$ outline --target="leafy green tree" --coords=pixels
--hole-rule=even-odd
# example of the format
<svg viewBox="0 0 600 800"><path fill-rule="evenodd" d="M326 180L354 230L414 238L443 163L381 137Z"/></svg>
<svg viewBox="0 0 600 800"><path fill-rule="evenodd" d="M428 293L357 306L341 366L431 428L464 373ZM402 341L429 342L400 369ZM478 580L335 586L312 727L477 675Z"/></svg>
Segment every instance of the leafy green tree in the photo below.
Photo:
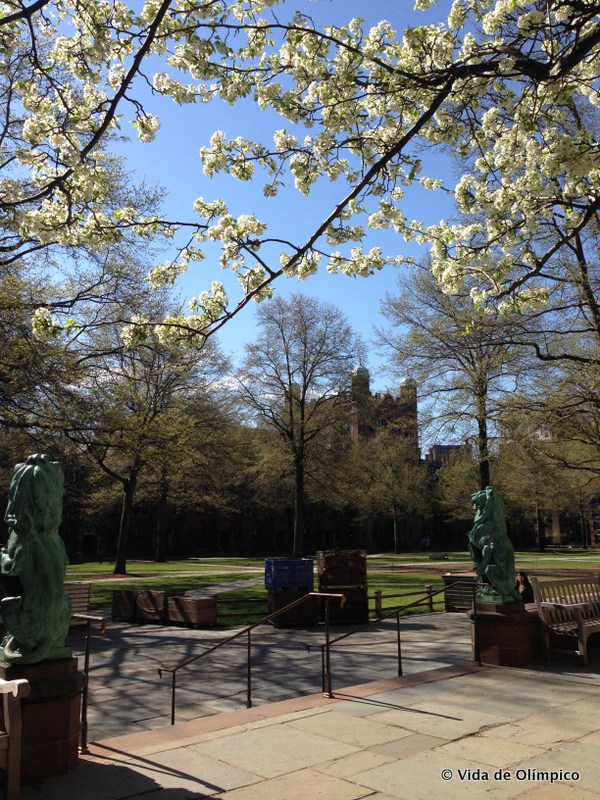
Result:
<svg viewBox="0 0 600 800"><path fill-rule="evenodd" d="M540 333L534 337L526 328L514 338L518 344L533 353L543 367L527 392L521 392L512 400L519 416L528 415L553 443L551 455L556 466L581 471L584 478L586 474L598 474L597 454L600 443L598 422L600 342L600 317L598 313L598 290L600 275L596 256L591 253L598 243L597 234L589 237L577 256L574 251L569 259L563 261L563 274L560 280L555 276L555 287L546 306L538 310L536 330Z"/></svg>
<svg viewBox="0 0 600 800"><path fill-rule="evenodd" d="M414 444L403 433L402 429L392 423L380 430L372 437L361 442L353 451L356 475L354 502L371 515L383 512L392 517L394 549L396 553L413 545L410 527L416 521L422 522L431 512L431 487L426 468L415 455ZM404 524L406 540L402 541L401 529Z"/></svg>
<svg viewBox="0 0 600 800"><path fill-rule="evenodd" d="M362 345L337 307L297 294L287 300L278 297L261 306L258 313L259 332L255 342L247 346L247 354L239 375L241 400L255 415L258 423L266 425L276 431L287 453L293 474L294 518L293 557L303 556L304 514L307 468L317 451L327 449L337 430L347 422L347 389L352 366L359 356Z"/></svg>
<svg viewBox="0 0 600 800"><path fill-rule="evenodd" d="M317 518L321 523L325 516L329 521L336 515L352 512L356 499L356 485L352 477L352 446L345 423L346 409L339 408L343 418L326 431L316 447L310 447L310 455L305 464L304 484L305 502L305 534L310 536L312 525ZM253 428L252 457L247 471L248 485L252 501L262 514L275 517L278 521L285 518L293 519L295 490L295 468L288 449L284 447L281 436L274 427L264 425ZM293 531L287 525L278 523L274 546L292 553ZM304 548L309 547L305 535Z"/></svg>
<svg viewBox="0 0 600 800"><path fill-rule="evenodd" d="M207 386L202 392L193 391L178 399L176 406L164 417L170 432L163 446L155 450L144 470L143 482L139 486L137 495L140 500L145 500L156 508L155 561L165 561L167 554L167 536L170 529L172 516L180 511L203 513L216 511L222 514L233 516L239 513L244 500L244 481L252 453L248 448L244 432L234 421L233 409L224 394L214 387L209 391Z"/></svg>
<svg viewBox="0 0 600 800"><path fill-rule="evenodd" d="M53 341L39 342L35 337L31 328L31 315L35 309L46 297L46 291L39 281L27 277L17 267L10 267L0 277L0 344L3 355L0 367L0 423L7 428L19 428L24 431L31 430L36 424L46 426L51 423L46 416L46 397L62 382L68 380L68 360L61 345Z"/></svg>
<svg viewBox="0 0 600 800"><path fill-rule="evenodd" d="M420 268L400 283L397 295L387 295L382 305L382 313L392 326L392 330L379 329L377 338L387 356L391 354L390 367L396 375L410 373L418 380L420 396L428 399L439 430L462 435L463 442L472 436L476 449L480 489L490 485L490 444L494 433L492 427L503 399L512 394L517 379L525 369L522 349L510 344L515 325L512 317L498 314L491 303L478 310L467 293L444 294L429 270ZM519 317L519 330L524 321Z"/></svg>
<svg viewBox="0 0 600 800"><path fill-rule="evenodd" d="M103 337L104 348L96 338L93 350L83 362L77 382L69 391L71 402L68 407L69 419L63 419L63 429L68 437L84 447L100 469L122 487L122 506L114 572L125 575L129 532L133 503L141 473L156 459L160 463L167 452L172 459L177 457L180 435L193 418L192 409L197 413L202 402L208 407L212 383L222 376L226 363L215 345L211 343L200 349L148 341L134 348L124 349L114 326L107 329Z"/></svg>
<svg viewBox="0 0 600 800"><path fill-rule="evenodd" d="M541 405L536 397L532 398L528 404L525 397L503 418L501 447L498 462L498 485L504 493L509 504L534 521L538 534L538 544L541 550L546 546L544 533L549 515L563 515L579 520L582 541L586 542L585 527L582 521L585 514L584 507L595 490L600 472L600 460L597 440L592 431L590 415L579 409L574 415L564 397L564 425L555 425L559 416L557 405L561 402L562 393L555 387L551 404ZM590 427L584 431L582 424L585 419ZM552 395L548 391L546 400Z"/></svg>
<svg viewBox="0 0 600 800"><path fill-rule="evenodd" d="M463 521L472 520L473 511L471 495L479 489L478 472L478 465L472 455L466 450L456 453L444 464L440 467L435 476L436 500L442 514L447 519L454 521Z"/></svg>

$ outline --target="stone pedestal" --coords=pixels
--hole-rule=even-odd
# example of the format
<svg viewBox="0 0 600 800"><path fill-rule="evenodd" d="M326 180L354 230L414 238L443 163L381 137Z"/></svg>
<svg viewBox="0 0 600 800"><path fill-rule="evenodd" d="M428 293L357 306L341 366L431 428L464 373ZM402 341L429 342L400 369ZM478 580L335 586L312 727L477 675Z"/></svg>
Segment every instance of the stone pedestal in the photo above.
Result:
<svg viewBox="0 0 600 800"><path fill-rule="evenodd" d="M500 666L518 667L523 666L539 658L541 654L541 644L539 624L537 613L532 613L521 603L497 603L475 602L475 615L472 610L467 613L472 622L471 634L474 660L478 657L482 664Z"/></svg>
<svg viewBox="0 0 600 800"><path fill-rule="evenodd" d="M81 697L86 678L77 668L77 658L71 658L25 665L14 665L0 664L0 678L7 680L23 678L30 682L30 695L22 701L22 778L39 779L66 773L77 765L80 729Z"/></svg>

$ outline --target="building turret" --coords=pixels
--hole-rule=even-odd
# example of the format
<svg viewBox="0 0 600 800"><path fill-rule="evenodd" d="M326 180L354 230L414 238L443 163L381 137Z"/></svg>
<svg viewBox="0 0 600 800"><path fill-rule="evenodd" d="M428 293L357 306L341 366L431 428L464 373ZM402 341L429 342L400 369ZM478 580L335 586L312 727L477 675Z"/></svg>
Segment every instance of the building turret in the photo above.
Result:
<svg viewBox="0 0 600 800"><path fill-rule="evenodd" d="M418 430L417 389L417 382L412 376L405 376L400 382L400 395L398 399L398 409L404 435L411 441L416 453L419 455Z"/></svg>
<svg viewBox="0 0 600 800"><path fill-rule="evenodd" d="M357 393L369 395L370 393L370 374L368 369L360 362L354 369L352 370L351 380L352 390L353 394Z"/></svg>
<svg viewBox="0 0 600 800"><path fill-rule="evenodd" d="M370 407L369 409L371 395L370 388L370 375L368 369L359 361L358 365L353 370L351 376L351 389L350 398L351 402L350 423L350 432L352 441L356 443L363 437L368 435L370 431Z"/></svg>

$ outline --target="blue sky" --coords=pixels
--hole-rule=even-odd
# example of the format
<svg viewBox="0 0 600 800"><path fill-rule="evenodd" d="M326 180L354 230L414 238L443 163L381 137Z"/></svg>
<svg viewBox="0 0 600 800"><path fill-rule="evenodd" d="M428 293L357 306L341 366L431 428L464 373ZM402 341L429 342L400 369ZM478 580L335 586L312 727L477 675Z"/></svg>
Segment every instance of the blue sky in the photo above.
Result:
<svg viewBox="0 0 600 800"><path fill-rule="evenodd" d="M199 148L207 144L213 131L219 129L231 137L239 135L271 141L273 129L287 127L285 121L247 102L230 107L223 103L179 107L161 98L151 98L146 109L161 116L161 129L152 144L141 145L133 139L123 148L129 167L134 171L136 179L163 186L165 190L164 212L170 219L193 220L192 204L199 195L208 201L223 196L233 214L252 213L269 224L269 236L301 241L347 192L346 184L317 184L306 199L291 187L274 199L265 200L262 195L262 181L241 183L228 176L205 178L200 164ZM389 268L367 279L321 273L303 282L282 278L275 285L275 292L286 295L299 291L338 306L367 343L367 362L372 374L374 388L394 387L395 380L383 374L381 362L370 343L374 324L384 324L378 310L386 292L394 291L400 270ZM311 15L317 24L343 24L357 16L364 18L367 27L383 19L390 21L400 35L405 26L444 20L451 0L440 0L439 6L425 13L413 11L413 0L291 0L285 5ZM236 279L220 268L216 261L218 253L214 252L202 263L194 264L178 284L182 298L189 298L208 288L213 280L221 280L225 285L233 305L236 298ZM256 333L253 304L225 326L219 338L224 350L235 358L240 358L244 346ZM452 214L452 207L440 194L423 191L411 193L407 216L435 222ZM418 252L393 233L376 231L369 235L368 246L381 246L386 255ZM439 168L447 172L448 166L440 162Z"/></svg>

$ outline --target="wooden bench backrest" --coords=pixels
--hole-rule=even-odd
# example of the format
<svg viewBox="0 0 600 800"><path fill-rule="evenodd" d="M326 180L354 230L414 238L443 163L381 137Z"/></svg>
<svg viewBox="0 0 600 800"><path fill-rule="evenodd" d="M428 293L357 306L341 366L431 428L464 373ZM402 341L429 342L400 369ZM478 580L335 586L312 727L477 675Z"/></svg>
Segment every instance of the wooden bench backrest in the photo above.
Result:
<svg viewBox="0 0 600 800"><path fill-rule="evenodd" d="M547 623L558 622L567 622L573 619L572 613L567 610L543 608L540 604L544 602L570 604L585 602L589 604L587 608L583 610L584 617L600 617L600 581L595 577L585 578L546 580L542 581L532 576L531 581L533 588L535 601L540 615Z"/></svg>
<svg viewBox="0 0 600 800"><path fill-rule="evenodd" d="M71 612L72 616L76 614L89 614L91 586L90 582L69 582L64 584L64 590L69 596L71 600ZM77 622L77 620L72 620L72 622Z"/></svg>

